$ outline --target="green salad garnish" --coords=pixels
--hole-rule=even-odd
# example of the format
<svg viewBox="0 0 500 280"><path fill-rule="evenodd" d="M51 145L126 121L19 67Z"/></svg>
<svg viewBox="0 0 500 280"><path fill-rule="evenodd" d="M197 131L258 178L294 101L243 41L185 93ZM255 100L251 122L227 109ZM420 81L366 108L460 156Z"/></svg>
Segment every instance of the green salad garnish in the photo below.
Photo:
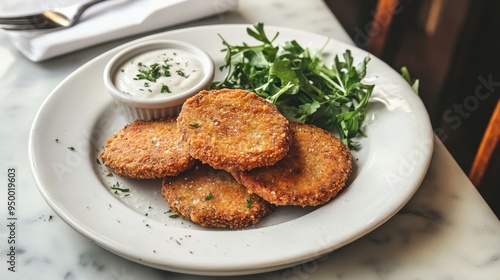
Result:
<svg viewBox="0 0 500 280"><path fill-rule="evenodd" d="M281 113L290 121L310 123L333 132L338 132L340 139L352 149L357 149L360 144L352 139L358 135L366 136L360 127L365 118L367 104L374 86L362 82L366 72L366 68L370 58L366 57L356 66L350 50L344 52L341 59L338 55L333 59L333 63L330 67L325 64L321 57L323 49L316 51L309 47L302 47L297 41L293 40L280 45L273 43L280 34L276 33L272 39L268 38L265 32L263 23L255 23L252 28L247 28L247 34L261 43L254 45L243 43L239 45L232 45L219 34L225 47L221 51L226 52L224 65L220 67L221 71L228 70L223 80L212 82L212 89L231 88L248 90L256 93L278 107Z"/></svg>

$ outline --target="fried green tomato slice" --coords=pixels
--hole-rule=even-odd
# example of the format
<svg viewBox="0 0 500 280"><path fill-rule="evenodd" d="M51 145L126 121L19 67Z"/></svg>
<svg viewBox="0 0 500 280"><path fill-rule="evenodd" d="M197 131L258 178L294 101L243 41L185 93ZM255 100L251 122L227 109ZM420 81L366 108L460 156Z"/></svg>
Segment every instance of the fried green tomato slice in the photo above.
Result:
<svg viewBox="0 0 500 280"><path fill-rule="evenodd" d="M237 89L222 89L218 90L202 91L189 99L184 104L177 120L183 137L188 142L190 154L196 159L217 169L222 169L227 171L240 170L250 170L257 167L268 166L272 165L285 156L289 149L291 140L288 120L280 113L276 107L254 93Z"/></svg>
<svg viewBox="0 0 500 280"><path fill-rule="evenodd" d="M147 179L162 178L166 176L174 176L189 168L195 163L195 159L189 155L187 144L182 139L175 119L171 118L149 121L139 120L127 125L106 141L105 148L100 152L99 156L105 165L121 176L137 179Z"/></svg>
<svg viewBox="0 0 500 280"><path fill-rule="evenodd" d="M290 150L286 157L273 166L259 168L248 171L237 171L232 173L238 182L245 186L251 192L276 205L284 205L315 206L323 204L335 197L344 186L351 172L352 165L350 152L347 146L329 132L315 126L299 123L290 123L293 141Z"/></svg>
<svg viewBox="0 0 500 280"><path fill-rule="evenodd" d="M165 200L172 211L182 217L204 227L227 228L242 228L255 224L263 217L273 210L270 204L254 194L249 194L243 186L237 183L231 175L225 171L213 169L212 167L201 163L175 177L164 177L162 187L162 194Z"/></svg>

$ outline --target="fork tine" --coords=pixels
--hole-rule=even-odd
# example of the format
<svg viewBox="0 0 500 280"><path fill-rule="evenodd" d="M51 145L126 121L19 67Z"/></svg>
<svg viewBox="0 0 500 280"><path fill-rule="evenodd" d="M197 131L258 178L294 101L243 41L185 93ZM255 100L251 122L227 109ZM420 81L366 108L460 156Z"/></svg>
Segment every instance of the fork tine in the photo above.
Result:
<svg viewBox="0 0 500 280"><path fill-rule="evenodd" d="M30 30L34 30L38 29L37 26L34 25L30 23L24 23L20 24L0 24L0 28L5 29L3 30L13 31Z"/></svg>
<svg viewBox="0 0 500 280"><path fill-rule="evenodd" d="M51 30L55 30L64 28L64 27L57 25L47 25L43 26L27 25L12 25L4 26L0 25L0 28L7 31L42 31L50 29Z"/></svg>
<svg viewBox="0 0 500 280"><path fill-rule="evenodd" d="M0 25L0 28L4 29L2 30L13 31L24 31L39 30L43 30L31 25L8 25L4 26Z"/></svg>
<svg viewBox="0 0 500 280"><path fill-rule="evenodd" d="M27 30L44 29L55 28L60 26L53 22L42 15L30 15L32 16L27 16L4 18L0 18L0 28L7 30Z"/></svg>
<svg viewBox="0 0 500 280"><path fill-rule="evenodd" d="M107 0L96 0L88 1L88 0L83 4L75 4L52 10L47 10L40 14L22 16L18 17L0 17L0 28L7 30L35 30L58 29L69 27L76 23L84 11L88 8L94 5Z"/></svg>
<svg viewBox="0 0 500 280"><path fill-rule="evenodd" d="M22 24L31 22L35 21L39 21L39 17L40 19L41 15L31 15L29 16L9 17L0 17L0 24Z"/></svg>

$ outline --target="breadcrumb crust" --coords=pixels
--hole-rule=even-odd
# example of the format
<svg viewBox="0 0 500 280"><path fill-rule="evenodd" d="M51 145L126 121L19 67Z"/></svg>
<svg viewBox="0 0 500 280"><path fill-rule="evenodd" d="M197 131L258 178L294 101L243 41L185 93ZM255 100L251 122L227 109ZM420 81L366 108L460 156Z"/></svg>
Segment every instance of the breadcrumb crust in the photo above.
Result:
<svg viewBox="0 0 500 280"><path fill-rule="evenodd" d="M290 123L293 137L292 145L287 156L273 166L259 168L248 171L236 171L232 173L237 181L248 188L249 192L254 193L273 204L278 205L284 205L315 206L323 204L331 200L343 188L351 172L352 164L352 158L348 147L330 133L316 126L299 123Z"/></svg>
<svg viewBox="0 0 500 280"><path fill-rule="evenodd" d="M178 122L183 138L188 142L190 154L195 158L217 169L222 169L227 171L242 170L249 170L259 167L272 165L285 156L289 149L291 142L288 119L282 116L276 107L254 93L237 89L223 89L219 90L202 91L185 102L178 118Z"/></svg>
<svg viewBox="0 0 500 280"><path fill-rule="evenodd" d="M172 211L181 216L195 223L205 227L228 228L240 228L249 226L256 223L263 217L273 210L270 204L254 194L249 194L246 189L242 185L238 184L230 174L222 170L217 170L207 165L201 164L197 164L195 167L175 177L165 177L162 186L162 195Z"/></svg>
<svg viewBox="0 0 500 280"><path fill-rule="evenodd" d="M180 133L175 119L169 118L165 119L149 121L139 120L127 125L106 141L105 148L100 152L99 156L105 165L112 169L115 173L121 176L138 179L147 179L162 178L166 176L174 176L194 165L195 161L189 154L187 144L181 140Z"/></svg>

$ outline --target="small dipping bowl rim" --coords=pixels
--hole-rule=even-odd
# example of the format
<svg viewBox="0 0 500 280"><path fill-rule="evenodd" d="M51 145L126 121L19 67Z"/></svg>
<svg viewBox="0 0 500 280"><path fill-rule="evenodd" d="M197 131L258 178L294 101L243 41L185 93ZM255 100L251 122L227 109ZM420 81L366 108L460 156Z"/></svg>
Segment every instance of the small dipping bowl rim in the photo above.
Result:
<svg viewBox="0 0 500 280"><path fill-rule="evenodd" d="M111 58L105 66L103 78L105 87L109 93L115 100L132 107L151 109L159 109L177 106L182 104L190 97L201 91L209 88L213 80L215 72L215 66L213 60L206 52L192 44L181 41L164 39L166 40L155 40L138 43L128 47L120 51ZM191 88L182 92L168 96L162 97L145 98L126 94L117 88L114 83L114 78L117 72L124 63L141 54L160 49L177 49L185 51L194 55L199 59L203 66L204 75L201 81Z"/></svg>

